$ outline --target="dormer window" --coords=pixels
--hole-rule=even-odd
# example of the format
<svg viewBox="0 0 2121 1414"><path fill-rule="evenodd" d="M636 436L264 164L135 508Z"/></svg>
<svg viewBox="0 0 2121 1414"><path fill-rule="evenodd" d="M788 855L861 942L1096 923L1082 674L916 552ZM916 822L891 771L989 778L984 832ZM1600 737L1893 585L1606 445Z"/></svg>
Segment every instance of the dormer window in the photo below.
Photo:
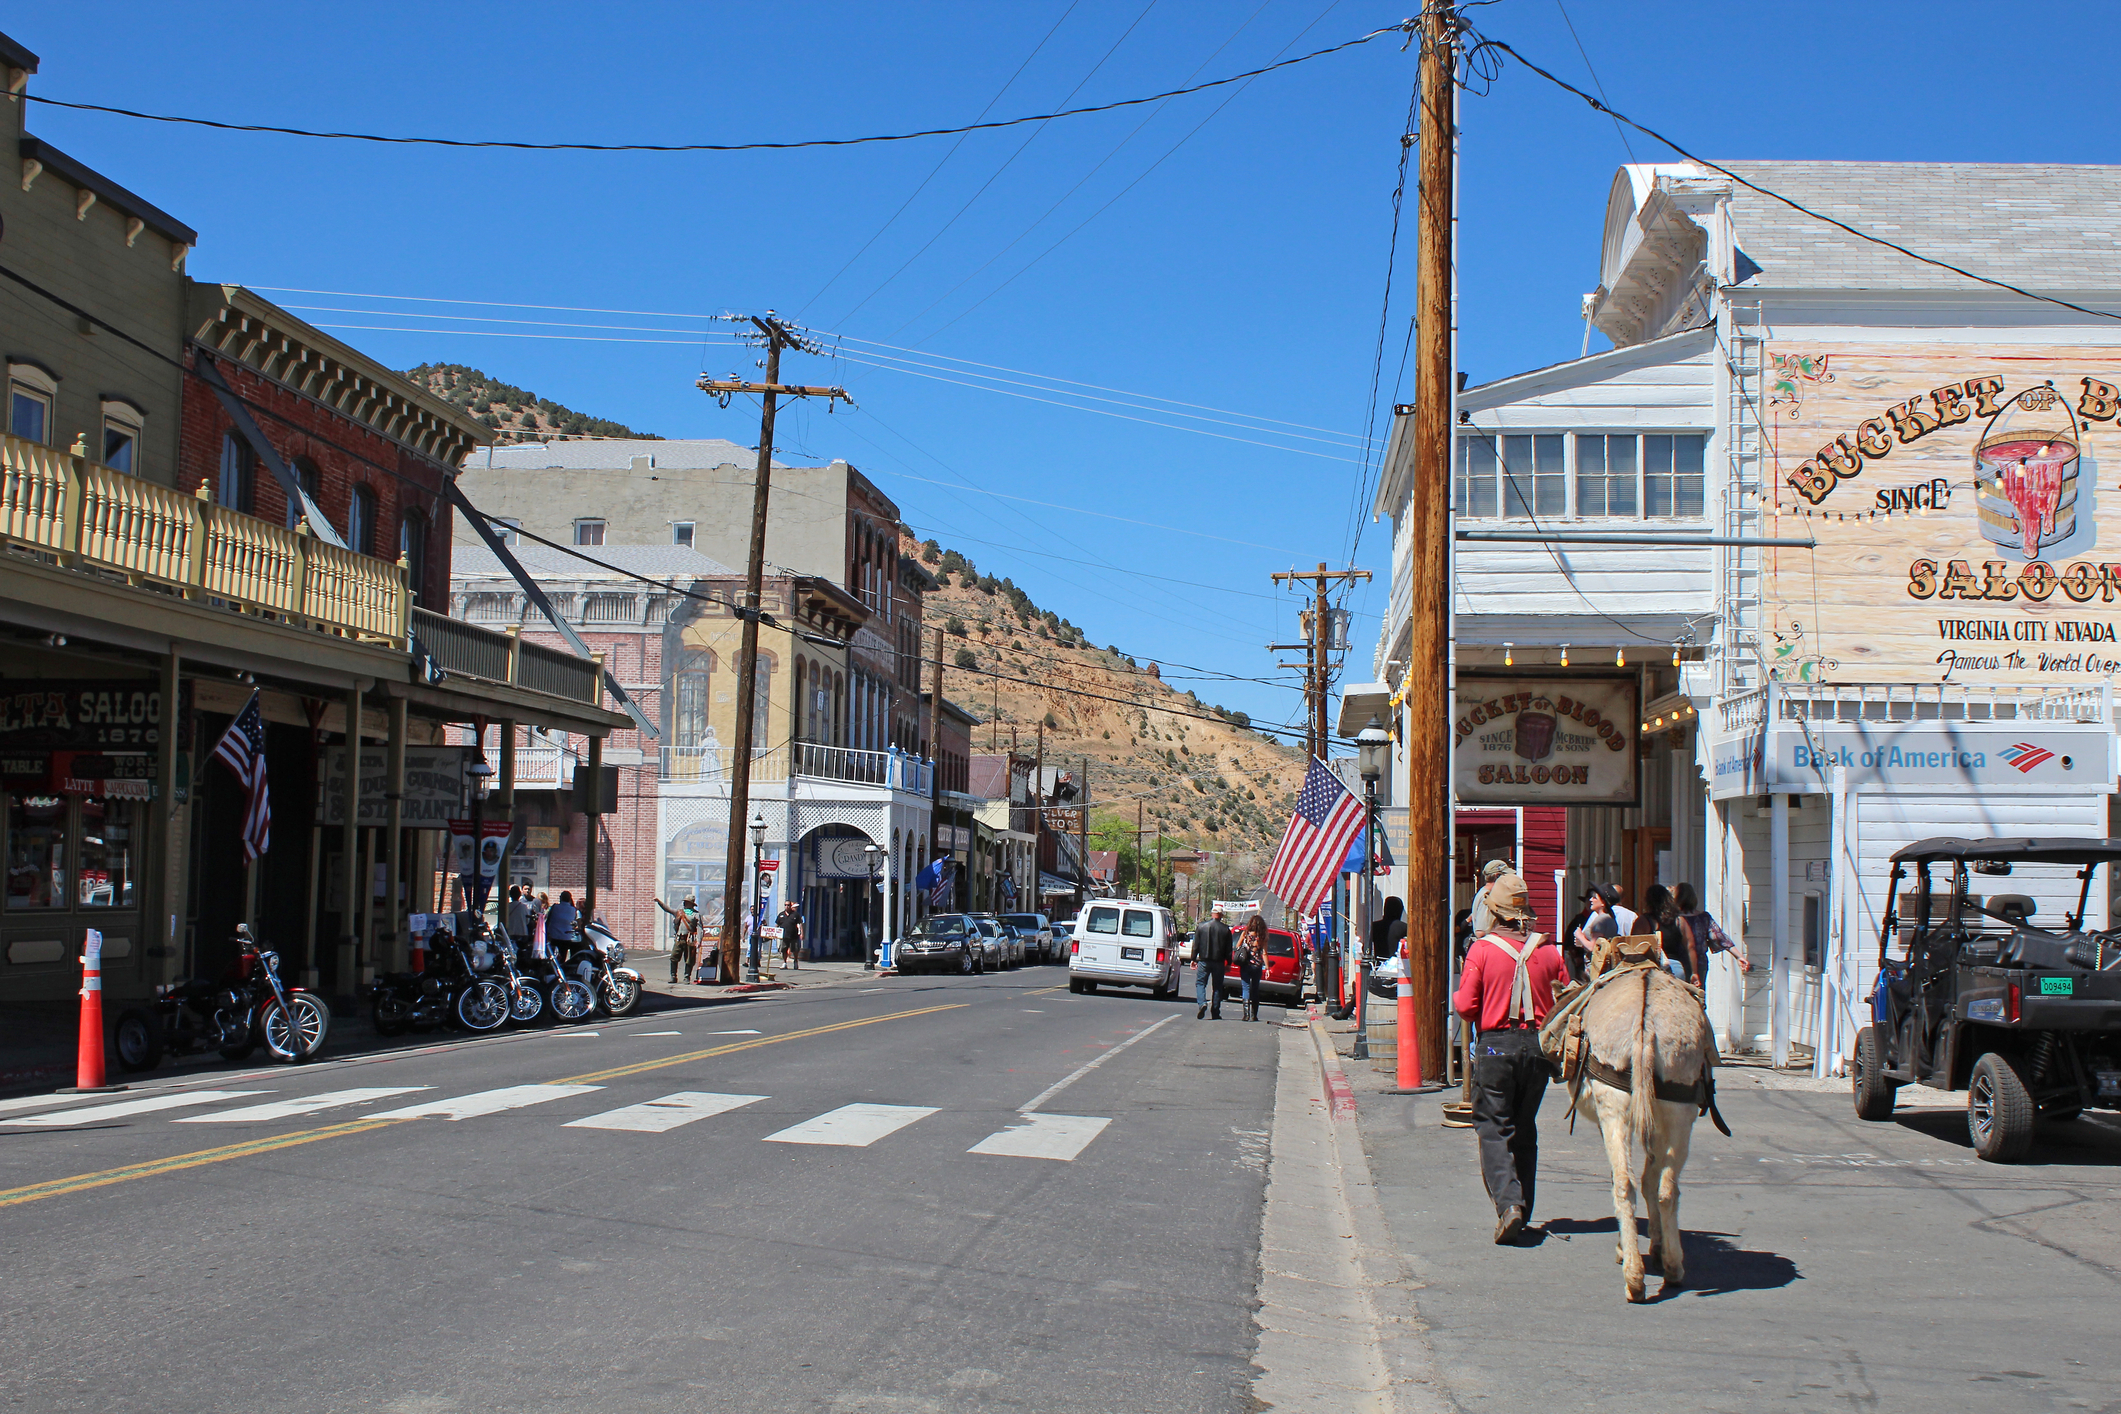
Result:
<svg viewBox="0 0 2121 1414"><path fill-rule="evenodd" d="M103 426L102 461L108 467L126 473L137 473L138 446L142 435L145 413L139 406L124 398L105 397L101 404Z"/></svg>

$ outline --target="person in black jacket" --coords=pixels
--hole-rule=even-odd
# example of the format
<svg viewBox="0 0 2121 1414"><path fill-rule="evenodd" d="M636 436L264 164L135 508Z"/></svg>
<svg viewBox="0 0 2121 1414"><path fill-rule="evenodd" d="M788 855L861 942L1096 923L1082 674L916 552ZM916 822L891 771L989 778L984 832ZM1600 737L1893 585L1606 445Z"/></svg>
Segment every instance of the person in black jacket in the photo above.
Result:
<svg viewBox="0 0 2121 1414"><path fill-rule="evenodd" d="M1212 1016L1219 1020L1222 995L1221 981L1232 955L1232 933L1224 921L1224 910L1218 904L1213 910L1210 919L1196 928L1193 945L1198 1008L1196 1019Z"/></svg>

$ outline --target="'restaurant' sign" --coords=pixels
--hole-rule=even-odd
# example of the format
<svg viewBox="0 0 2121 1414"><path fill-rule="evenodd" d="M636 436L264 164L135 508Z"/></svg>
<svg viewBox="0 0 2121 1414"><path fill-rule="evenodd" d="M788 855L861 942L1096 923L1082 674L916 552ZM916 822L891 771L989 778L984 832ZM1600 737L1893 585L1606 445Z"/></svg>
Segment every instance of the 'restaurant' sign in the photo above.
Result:
<svg viewBox="0 0 2121 1414"><path fill-rule="evenodd" d="M1942 346L1781 346L1769 347L1767 428L1774 466L1775 535L1811 534L1818 549L1766 551L1769 671L1790 681L1945 681L2097 686L2121 668L2121 493L2099 486L2105 453L2121 456L2121 358L2111 349L2048 347L1984 351Z"/></svg>
<svg viewBox="0 0 2121 1414"><path fill-rule="evenodd" d="M1517 675L1491 678L1460 674L1453 711L1454 777L1457 799L1464 804L1625 806L1635 804L1639 692L1636 678Z"/></svg>

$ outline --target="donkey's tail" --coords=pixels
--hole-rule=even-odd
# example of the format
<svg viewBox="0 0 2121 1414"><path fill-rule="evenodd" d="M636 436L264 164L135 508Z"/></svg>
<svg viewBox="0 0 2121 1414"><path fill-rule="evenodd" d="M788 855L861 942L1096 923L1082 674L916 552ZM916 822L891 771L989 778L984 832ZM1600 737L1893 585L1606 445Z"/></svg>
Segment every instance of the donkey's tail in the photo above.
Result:
<svg viewBox="0 0 2121 1414"><path fill-rule="evenodd" d="M1631 1063L1628 1113L1629 1129L1647 1151L1653 1131L1656 1096L1656 1044L1648 1016L1652 976L1646 971L1642 976L1642 1002Z"/></svg>

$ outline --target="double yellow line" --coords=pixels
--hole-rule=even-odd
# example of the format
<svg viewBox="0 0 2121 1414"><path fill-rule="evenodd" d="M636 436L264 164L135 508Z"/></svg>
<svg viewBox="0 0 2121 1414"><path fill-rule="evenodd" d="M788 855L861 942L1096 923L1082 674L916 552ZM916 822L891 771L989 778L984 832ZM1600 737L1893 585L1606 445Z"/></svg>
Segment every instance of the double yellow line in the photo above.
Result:
<svg viewBox="0 0 2121 1414"><path fill-rule="evenodd" d="M409 1122L405 1119L372 1118L345 1122L317 1129L266 1138L0 1191L0 1208L257 1155ZM750 1039L658 1060L647 1061L542 1083L551 1084L593 1084L788 1041L810 1038L878 1023L913 1018L970 1005L961 1003L922 1008Z"/></svg>

